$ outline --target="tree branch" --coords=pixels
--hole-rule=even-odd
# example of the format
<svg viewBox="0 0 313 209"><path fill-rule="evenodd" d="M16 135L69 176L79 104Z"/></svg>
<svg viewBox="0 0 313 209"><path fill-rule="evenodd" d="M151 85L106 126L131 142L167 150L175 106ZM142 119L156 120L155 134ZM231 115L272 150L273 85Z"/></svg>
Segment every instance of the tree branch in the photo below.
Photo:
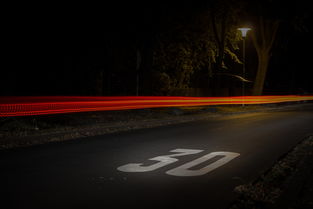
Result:
<svg viewBox="0 0 313 209"><path fill-rule="evenodd" d="M218 44L219 45L220 45L220 41L219 36L217 31L216 20L214 12L210 12L212 25L214 36Z"/></svg>
<svg viewBox="0 0 313 209"><path fill-rule="evenodd" d="M280 22L279 20L278 20L274 22L273 25L271 37L270 41L267 47L267 48L268 53L271 49L274 42L276 38L276 36Z"/></svg>
<svg viewBox="0 0 313 209"><path fill-rule="evenodd" d="M266 42L265 29L264 20L263 16L260 16L259 19L260 29L261 41L261 45L263 46L265 45L266 47Z"/></svg>

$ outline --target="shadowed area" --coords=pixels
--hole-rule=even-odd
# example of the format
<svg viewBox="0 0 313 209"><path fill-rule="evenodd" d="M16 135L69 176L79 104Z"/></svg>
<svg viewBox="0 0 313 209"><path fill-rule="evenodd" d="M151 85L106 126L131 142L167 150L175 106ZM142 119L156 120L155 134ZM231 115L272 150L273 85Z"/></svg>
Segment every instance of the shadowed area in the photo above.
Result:
<svg viewBox="0 0 313 209"><path fill-rule="evenodd" d="M141 130L110 134L82 139L69 142L55 143L27 148L14 149L0 152L0 165L2 169L0 176L0 191L5 203L13 208L118 208L125 208L129 207L144 208L196 207L201 206L211 208L226 208L236 196L233 190L236 186L252 181L268 168L281 156L287 152L305 136L312 132L313 117L312 106L308 106L304 109L271 113L253 113L249 114L224 116L200 121ZM241 155L220 167L204 175L189 177L172 176L165 173L170 170L186 164L212 152L232 152L237 153ZM169 155L173 149L195 149L204 151L192 155L178 156L176 162L149 172L133 173L121 172L116 168L131 163L143 163L146 167L157 162L149 159L159 156ZM216 162L221 158L211 159ZM193 170L200 169L194 166Z"/></svg>

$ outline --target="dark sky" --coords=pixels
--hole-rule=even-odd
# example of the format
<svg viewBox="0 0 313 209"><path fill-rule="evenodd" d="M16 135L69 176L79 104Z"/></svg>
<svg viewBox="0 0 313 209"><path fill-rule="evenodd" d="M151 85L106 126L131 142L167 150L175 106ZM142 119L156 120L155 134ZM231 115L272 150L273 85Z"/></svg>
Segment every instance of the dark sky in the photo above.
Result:
<svg viewBox="0 0 313 209"><path fill-rule="evenodd" d="M44 84L50 76L50 83L57 82L58 74L64 70L64 56L70 56L74 54L85 54L88 48L104 48L107 43L121 42L125 40L148 39L153 33L170 28L172 19L179 16L188 17L204 8L206 1L148 1L141 3L131 1L127 3L120 1L105 1L100 4L55 4L51 3L33 4L26 3L17 7L12 5L8 7L8 11L4 19L2 45L3 56L2 57L1 83L2 92L9 92L5 88L19 89L26 85L28 81L36 84L34 89ZM301 80L312 89L311 78L312 72L310 51L312 47L312 27L308 24L308 32L302 35L286 32L280 34L287 47L277 49L273 54L279 55L271 65L273 69L269 72L271 83L279 85L280 76L285 78L281 86L288 85L291 76L294 72L299 84ZM275 68L286 68L285 72L272 70ZM312 16L308 22L312 21Z"/></svg>
<svg viewBox="0 0 313 209"><path fill-rule="evenodd" d="M186 16L195 7L202 7L199 4L181 1L180 3L174 2L151 1L143 3L131 1L106 1L100 4L60 4L26 5L19 8L12 9L12 13L6 17L3 34L4 34L5 45L3 50L5 51L5 60L11 63L13 62L21 67L25 64L32 65L42 65L46 62L55 60L68 53L84 51L88 48L93 47L97 48L104 47L107 42L111 43L115 41L134 40L139 36L145 38L161 28L166 28L168 23L166 20L169 16L173 17L177 14L186 12Z"/></svg>

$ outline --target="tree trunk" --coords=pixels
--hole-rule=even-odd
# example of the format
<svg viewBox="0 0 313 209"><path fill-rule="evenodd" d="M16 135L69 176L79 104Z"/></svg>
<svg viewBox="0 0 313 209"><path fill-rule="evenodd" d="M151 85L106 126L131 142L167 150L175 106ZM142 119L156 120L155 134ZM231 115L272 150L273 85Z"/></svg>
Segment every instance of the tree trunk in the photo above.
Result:
<svg viewBox="0 0 313 209"><path fill-rule="evenodd" d="M269 53L265 50L261 50L259 51L258 52L258 68L256 78L254 83L253 90L252 94L256 96L258 95L262 95L263 91L264 85L265 80L268 67L269 59Z"/></svg>
<svg viewBox="0 0 313 209"><path fill-rule="evenodd" d="M258 67L256 76L253 88L252 94L256 96L258 95L262 95L268 66L270 59L270 53L274 42L276 37L277 29L278 31L279 22L278 20L274 21L270 20L266 20L261 16L260 15L259 22L259 30L256 32L254 29L251 34L252 40L257 52L258 58Z"/></svg>

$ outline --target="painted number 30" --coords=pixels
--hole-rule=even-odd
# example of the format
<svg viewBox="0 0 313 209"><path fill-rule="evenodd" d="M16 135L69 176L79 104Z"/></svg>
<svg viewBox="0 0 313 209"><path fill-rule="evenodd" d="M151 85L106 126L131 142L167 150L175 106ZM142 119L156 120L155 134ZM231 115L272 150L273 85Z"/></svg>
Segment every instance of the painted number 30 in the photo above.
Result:
<svg viewBox="0 0 313 209"><path fill-rule="evenodd" d="M213 152L199 158L170 170L167 171L166 174L176 176L198 176L206 174L223 165L227 163L240 155L239 153L229 152ZM169 151L177 154L174 154L159 156L150 159L148 160L159 161L156 163L148 166L144 166L143 163L132 163L121 166L117 168L119 171L126 172L146 172L153 171L160 168L176 162L178 161L177 157L195 154L202 152L204 150L188 149L176 149ZM215 157L220 157L219 159L202 168L198 169L190 169Z"/></svg>

